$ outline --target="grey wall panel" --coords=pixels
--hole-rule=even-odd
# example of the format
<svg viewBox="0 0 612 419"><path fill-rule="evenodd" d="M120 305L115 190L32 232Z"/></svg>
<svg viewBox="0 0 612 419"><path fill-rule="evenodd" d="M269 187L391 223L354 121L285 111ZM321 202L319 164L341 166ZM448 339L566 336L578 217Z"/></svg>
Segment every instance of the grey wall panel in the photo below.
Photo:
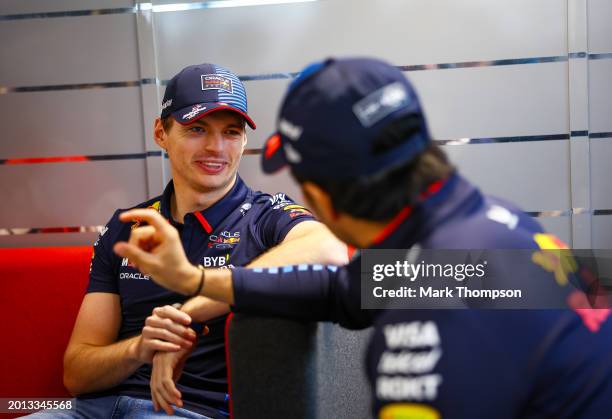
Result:
<svg viewBox="0 0 612 419"><path fill-rule="evenodd" d="M4 236L0 236L0 248L5 247L28 247L51 246L90 246L94 243L98 236L98 233L51 233L47 234L35 234Z"/></svg>
<svg viewBox="0 0 612 419"><path fill-rule="evenodd" d="M264 81L250 81L245 83L249 104L249 114L258 126L256 130L247 129L248 141L247 147L252 148L257 148L262 147L265 141L272 133L275 129L276 119L281 102L290 80L268 80Z"/></svg>
<svg viewBox="0 0 612 419"><path fill-rule="evenodd" d="M306 63L326 55L365 54L379 56L398 65L447 63L530 57L566 56L573 28L567 0L505 0L494 2L487 0L409 0L327 0L310 3L194 10L182 12L145 13L138 19L134 13L94 16L0 21L0 38L10 40L0 45L0 85L11 87L138 80L142 77L167 79L186 65L206 61L223 64L241 75L256 75L299 70ZM421 93L434 137L444 139L569 133L570 111L568 81L568 62L407 72ZM152 121L159 111L160 86L149 85L138 88L125 88L0 95L0 119L5 127L0 158L90 154L117 154L159 150L152 140ZM127 207L158 193L170 174L167 159L153 159L86 163L0 166L0 182L7 204L0 212L0 227L36 227L104 224L117 206ZM550 141L529 143L456 146L444 147L467 175L486 191L509 199L531 211L571 209L569 141ZM290 79L246 82L252 115L260 128L249 134L249 148L258 148L273 129L279 103ZM573 130L610 131L612 59L588 62L590 127L571 126ZM0 14L47 12L65 10L131 7L132 1L83 0L27 1L6 0L0 7ZM608 139L590 140L591 169L593 189L592 209L611 208L607 156L611 156ZM272 177L261 174L258 156L244 156L240 172L250 186L272 193L282 191L301 201L300 192L286 171ZM606 0L589 0L589 52L612 52L609 21L610 3ZM0 237L0 245L43 244L75 244L91 233ZM553 232L569 242L570 217L546 217L540 221ZM179 3L165 0L152 3Z"/></svg>
<svg viewBox="0 0 612 419"><path fill-rule="evenodd" d="M419 93L428 118L433 137L437 139L450 139L468 137L486 137L555 134L568 132L569 125L568 114L567 63L551 63L547 64L410 72L407 75L414 83Z"/></svg>
<svg viewBox="0 0 612 419"><path fill-rule="evenodd" d="M565 0L541 0L537 2L522 0L492 2L485 0L437 0L434 5L428 0L399 1L393 0L376 0L357 2L353 0L334 0L299 4L200 10L162 13L155 14L156 36L160 76L167 78L186 65L204 61L218 62L227 66L239 74L297 71L307 63L331 54L364 54L382 57L396 64L423 64L522 57L562 55L567 53L567 12Z"/></svg>
<svg viewBox="0 0 612 419"><path fill-rule="evenodd" d="M593 231L592 235L593 239L592 248L595 249L612 249L612 215L597 215L599 216L594 216L592 221L593 225Z"/></svg>
<svg viewBox="0 0 612 419"><path fill-rule="evenodd" d="M612 52L612 28L610 25L610 21L612 17L612 3L608 0L588 0L589 32L589 52L594 53L607 53Z"/></svg>
<svg viewBox="0 0 612 419"><path fill-rule="evenodd" d="M541 217L537 218L537 220L547 232L555 235L571 247L572 246L571 227L571 217L567 216L561 217Z"/></svg>
<svg viewBox="0 0 612 419"><path fill-rule="evenodd" d="M593 209L612 209L612 138L606 139L592 139L590 144L591 158L591 184L592 186L591 199Z"/></svg>
<svg viewBox="0 0 612 419"><path fill-rule="evenodd" d="M162 163L162 183L165 185L169 182L172 177L172 171L169 159L168 158L164 158L161 163Z"/></svg>
<svg viewBox="0 0 612 419"><path fill-rule="evenodd" d="M134 4L133 0L41 0L3 0L0 4L0 15L51 12L56 12L76 10L100 9L113 8L130 7Z"/></svg>
<svg viewBox="0 0 612 419"><path fill-rule="evenodd" d="M521 143L487 144L443 147L462 173L480 187L484 192L507 199L518 205L525 211L564 210L570 209L569 182L569 141L543 141L545 142Z"/></svg>
<svg viewBox="0 0 612 419"><path fill-rule="evenodd" d="M3 201L11 204L0 206L0 228L83 226L104 225L117 208L127 208L146 200L145 162L141 160L127 160L121 161L0 166L0 188L3 192Z"/></svg>
<svg viewBox="0 0 612 419"><path fill-rule="evenodd" d="M161 110L161 99L165 90L164 86L150 85L141 86L142 102L142 123L144 130L144 140L146 145L146 149L150 151L155 151L162 149L154 142L154 127L156 118L160 116Z"/></svg>
<svg viewBox="0 0 612 419"><path fill-rule="evenodd" d="M148 194L147 198L149 199L162 194L163 190L166 185L166 182L164 182L162 162L161 156L159 157L150 157L146 159L147 179L148 183L147 186L147 190Z"/></svg>
<svg viewBox="0 0 612 419"><path fill-rule="evenodd" d="M282 192L288 195L297 202L304 204L303 198L300 190L297 184L292 180L288 170L282 170L276 174L270 175L263 174L260 167L260 156L247 155L249 156L243 156L241 163L239 173L242 178L252 189L262 191L271 194Z"/></svg>
<svg viewBox="0 0 612 419"><path fill-rule="evenodd" d="M612 132L612 59L607 60L591 60L589 63L589 105L590 127L590 132Z"/></svg>
<svg viewBox="0 0 612 419"><path fill-rule="evenodd" d="M569 128L567 78L567 63L553 63L549 64L426 71L405 73L416 86L427 114L432 134L436 139L451 139L469 137L496 137L514 135L535 135L567 133ZM249 135L249 147L260 147L269 134L274 130L275 117L290 80L247 81L246 86L249 97L250 110L258 126L257 130Z"/></svg>
<svg viewBox="0 0 612 419"><path fill-rule="evenodd" d="M142 121L142 106L138 86L124 88L75 90L44 92L0 94L0 118L3 128L3 140L0 158L31 157L102 154L136 153L144 151Z"/></svg>
<svg viewBox="0 0 612 419"><path fill-rule="evenodd" d="M0 22L0 39L10 39L11 42L0 42L0 80L3 85L12 86L19 86L88 83L135 80L139 78L136 48L136 31L135 18L133 14L110 15L9 21Z"/></svg>

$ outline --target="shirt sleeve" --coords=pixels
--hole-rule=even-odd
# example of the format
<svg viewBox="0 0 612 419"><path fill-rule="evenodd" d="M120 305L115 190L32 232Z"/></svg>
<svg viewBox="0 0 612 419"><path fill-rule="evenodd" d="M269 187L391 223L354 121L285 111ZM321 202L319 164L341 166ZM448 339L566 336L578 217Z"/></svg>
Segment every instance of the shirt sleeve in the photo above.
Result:
<svg viewBox="0 0 612 419"><path fill-rule="evenodd" d="M315 219L311 212L304 207L296 203L289 197L282 193L279 193L267 199L262 212L254 227L256 233L264 246L268 248L275 246L283 241L288 232L296 225L301 222Z"/></svg>
<svg viewBox="0 0 612 419"><path fill-rule="evenodd" d="M360 284L358 280L351 280L350 267L344 267L313 265L299 265L275 268L257 269L236 268L232 271L235 302L233 310L261 315L279 316L310 321L332 321L350 329L360 329L371 326L376 310L362 310L360 306Z"/></svg>
<svg viewBox="0 0 612 419"><path fill-rule="evenodd" d="M89 282L87 293L98 292L119 293L117 281L116 262L117 257L114 253L112 249L123 223L118 220L118 215L119 211L117 211L102 231L93 246L93 254L90 267Z"/></svg>

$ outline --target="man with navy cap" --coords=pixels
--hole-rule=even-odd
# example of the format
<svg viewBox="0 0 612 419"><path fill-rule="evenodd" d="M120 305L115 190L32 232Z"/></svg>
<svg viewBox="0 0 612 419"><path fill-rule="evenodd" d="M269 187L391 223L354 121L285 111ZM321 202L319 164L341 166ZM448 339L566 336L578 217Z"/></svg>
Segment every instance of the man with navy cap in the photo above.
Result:
<svg viewBox="0 0 612 419"><path fill-rule="evenodd" d="M198 269L183 256L177 233L152 211L138 210L120 215L121 220L137 216L149 221L149 227L134 230L128 243L115 244L116 253L133 261L156 282L185 295L195 293L232 304L236 311L277 315L306 320L333 321L349 328L375 327L365 365L371 384L374 416L386 419L413 418L603 418L612 412L612 326L609 305L596 311L578 303L573 310L431 310L362 309L362 262L366 259L359 254L345 267L301 266L262 270L237 269L230 271ZM442 151L431 142L421 107L413 87L398 69L376 59L329 59L306 68L290 86L281 107L276 133L268 140L263 155L263 169L269 173L288 165L314 212L342 240L360 249L412 249L424 254L427 249L510 249L528 252L529 258L491 278L517 284L529 283L573 301L586 295L568 285L568 278L577 279L577 266L558 264L541 253L545 249L563 249L563 242L542 230L538 223L509 203L485 195L456 172ZM465 300L451 300L459 309Z"/></svg>
<svg viewBox="0 0 612 419"><path fill-rule="evenodd" d="M180 232L181 244L190 261L203 266L232 269L236 266L276 266L289 263L346 262L346 249L309 211L281 193L272 196L250 189L236 173L246 144L246 125L255 130L255 124L247 112L246 91L238 77L225 68L212 64L187 66L169 81L163 98L161 116L155 120L154 134L156 142L168 156L173 176L162 195L135 206L153 210ZM184 362L183 374L177 385L182 394L180 406L174 413L179 417L216 418L228 416L228 397L224 344L224 325L229 306L200 297L190 302L206 309L207 325L192 323L188 304L179 309L186 298L159 286L127 259L119 257L112 251L114 243L129 238L130 232L142 224L136 219L124 224L117 216L124 210L117 210L94 245L89 284L65 356L64 384L69 391L78 396L75 414L80 417L142 417L165 416L165 412L153 412L162 407L170 414L173 410L163 403L153 403L150 388L151 371Z"/></svg>

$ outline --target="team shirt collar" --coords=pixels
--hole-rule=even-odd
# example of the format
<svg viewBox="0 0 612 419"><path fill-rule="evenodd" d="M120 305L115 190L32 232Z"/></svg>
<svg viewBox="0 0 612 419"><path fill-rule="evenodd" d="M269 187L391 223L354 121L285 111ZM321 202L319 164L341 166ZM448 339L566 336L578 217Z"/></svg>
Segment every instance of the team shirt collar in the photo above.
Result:
<svg viewBox="0 0 612 419"><path fill-rule="evenodd" d="M483 197L477 188L457 174L453 174L445 180L433 183L421 197L421 201L417 205L405 207L387 226L375 240L371 248L408 248L427 237L433 230L452 218L460 216L470 211L482 201Z"/></svg>
<svg viewBox="0 0 612 419"><path fill-rule="evenodd" d="M185 223L190 222L189 218L190 214L202 228L209 234L226 218L228 214L240 206L246 200L249 189L238 174L236 180L231 190L223 197L211 206L203 210L185 215ZM171 221L171 199L174 192L174 185L172 179L165 188L161 198L160 212L163 217ZM179 224L172 221L173 225Z"/></svg>

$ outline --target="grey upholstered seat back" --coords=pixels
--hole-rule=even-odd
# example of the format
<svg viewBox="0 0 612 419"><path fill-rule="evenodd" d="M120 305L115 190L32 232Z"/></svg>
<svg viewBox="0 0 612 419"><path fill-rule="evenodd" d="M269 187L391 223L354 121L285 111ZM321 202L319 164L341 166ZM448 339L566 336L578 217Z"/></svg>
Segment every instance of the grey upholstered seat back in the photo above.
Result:
<svg viewBox="0 0 612 419"><path fill-rule="evenodd" d="M274 318L253 317L237 314L233 317L228 334L229 344L231 384L234 419L264 418L269 419L283 418L326 419L358 419L370 417L370 394L364 371L365 348L370 335L370 330L350 331L329 323L306 323Z"/></svg>

